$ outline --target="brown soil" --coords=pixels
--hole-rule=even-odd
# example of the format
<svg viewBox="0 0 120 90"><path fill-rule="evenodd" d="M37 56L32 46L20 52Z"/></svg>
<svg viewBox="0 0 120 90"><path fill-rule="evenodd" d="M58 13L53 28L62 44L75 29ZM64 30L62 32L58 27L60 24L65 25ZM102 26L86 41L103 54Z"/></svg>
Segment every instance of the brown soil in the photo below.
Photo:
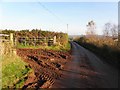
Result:
<svg viewBox="0 0 120 90"><path fill-rule="evenodd" d="M63 69L64 65L69 61L71 60L70 52L66 52L54 51L50 50L36 49L17 49L17 53L23 60L29 64L29 68L30 67L32 68L34 72L31 73L27 78L23 87L23 89L29 88L33 88L37 89L42 88L48 88L53 84L55 80L60 78L62 74L61 73L61 69Z"/></svg>

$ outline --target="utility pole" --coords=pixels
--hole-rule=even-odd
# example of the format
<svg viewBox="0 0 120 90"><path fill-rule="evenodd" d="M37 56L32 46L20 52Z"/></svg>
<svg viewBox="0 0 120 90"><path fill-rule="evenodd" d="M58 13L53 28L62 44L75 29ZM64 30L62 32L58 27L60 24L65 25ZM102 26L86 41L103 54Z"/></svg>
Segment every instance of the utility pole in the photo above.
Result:
<svg viewBox="0 0 120 90"><path fill-rule="evenodd" d="M68 32L68 23L67 25L67 34Z"/></svg>

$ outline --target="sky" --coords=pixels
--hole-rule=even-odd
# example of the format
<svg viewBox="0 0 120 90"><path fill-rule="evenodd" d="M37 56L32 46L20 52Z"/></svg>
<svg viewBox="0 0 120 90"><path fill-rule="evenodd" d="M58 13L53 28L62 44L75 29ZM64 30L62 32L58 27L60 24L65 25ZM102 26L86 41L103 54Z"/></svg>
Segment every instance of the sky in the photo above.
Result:
<svg viewBox="0 0 120 90"><path fill-rule="evenodd" d="M78 35L85 34L86 30L87 30L86 26L89 21L93 20L96 24L96 33L98 34L102 34L103 28L105 23L110 22L116 24L118 23L118 3L116 2L2 2L0 5L0 21L1 21L0 25L0 29L11 29L15 30L28 29L39 29L51 31L62 32L68 33L70 35ZM68 25L68 30L67 27L67 23Z"/></svg>

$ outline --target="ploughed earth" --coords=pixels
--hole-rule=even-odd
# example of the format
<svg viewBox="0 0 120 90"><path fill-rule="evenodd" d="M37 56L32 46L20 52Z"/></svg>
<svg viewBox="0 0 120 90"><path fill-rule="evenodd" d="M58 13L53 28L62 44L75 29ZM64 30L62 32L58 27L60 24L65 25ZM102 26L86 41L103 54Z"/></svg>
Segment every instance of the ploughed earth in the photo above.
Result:
<svg viewBox="0 0 120 90"><path fill-rule="evenodd" d="M17 53L23 60L29 64L29 67L33 69L33 72L29 74L27 78L26 79L25 83L23 87L23 89L30 88L37 88L35 89L42 88L49 88L54 84L55 80L60 78L62 75L62 69L64 68L65 64L71 60L71 57L70 52L53 51L51 50L35 49L17 49Z"/></svg>

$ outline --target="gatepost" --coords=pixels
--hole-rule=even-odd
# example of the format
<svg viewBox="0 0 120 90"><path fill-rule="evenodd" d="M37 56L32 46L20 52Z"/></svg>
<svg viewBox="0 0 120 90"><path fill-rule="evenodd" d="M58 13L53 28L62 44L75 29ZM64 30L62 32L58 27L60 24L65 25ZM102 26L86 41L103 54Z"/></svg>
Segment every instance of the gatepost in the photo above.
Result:
<svg viewBox="0 0 120 90"><path fill-rule="evenodd" d="M13 48L14 44L14 40L13 33L10 33L10 39L11 45Z"/></svg>
<svg viewBox="0 0 120 90"><path fill-rule="evenodd" d="M53 40L53 44L56 44L56 36L54 36Z"/></svg>

